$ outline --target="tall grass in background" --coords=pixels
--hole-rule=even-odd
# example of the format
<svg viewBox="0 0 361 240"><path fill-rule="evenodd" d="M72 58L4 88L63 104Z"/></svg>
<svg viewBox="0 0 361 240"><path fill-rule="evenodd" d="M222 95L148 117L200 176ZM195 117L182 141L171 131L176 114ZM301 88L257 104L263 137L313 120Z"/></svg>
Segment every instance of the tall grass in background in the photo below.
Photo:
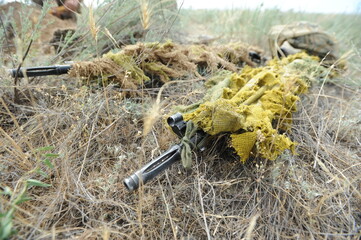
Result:
<svg viewBox="0 0 361 240"><path fill-rule="evenodd" d="M122 45L133 44L138 41L160 41L164 40L176 22L177 16L177 10L175 0L143 0L133 1L121 0L117 1L111 0L104 0L95 9L91 6L82 8L82 13L79 17L77 30L72 39L81 39L81 45L78 52L77 59L88 59L101 54L112 49L120 48Z"/></svg>
<svg viewBox="0 0 361 240"><path fill-rule="evenodd" d="M351 75L360 76L361 54L361 39L360 34L361 18L361 14L322 14L288 11L284 12L278 9L265 9L259 8L254 10L248 9L216 10L192 10L184 9L180 11L181 25L184 28L196 25L203 25L206 23L207 32L218 39L219 43L226 43L232 41L243 41L247 43L261 47L267 52L269 49L267 35L272 26L289 24L294 22L305 21L317 24L325 31L333 36L339 44L339 48L340 56L344 54L348 53L348 64ZM355 77L350 81L352 84L361 85L361 80Z"/></svg>
<svg viewBox="0 0 361 240"><path fill-rule="evenodd" d="M77 25L75 32L71 31L66 36L62 36L62 41L58 43L57 55L52 57L46 56L39 57L39 50L46 47L50 47L51 43L47 42L42 45L32 45L26 59L30 65L49 65L71 60L90 60L101 55L109 50L119 48L123 45L132 44L138 41L161 41L168 36L176 24L177 16L176 0L136 0L132 1L122 0L117 1L113 0L104 0L97 7L88 6L90 7L82 6L81 13L77 15ZM13 68L18 64L29 44L30 39L34 44L39 38L40 30L48 28L49 34L51 34L51 22L42 20L43 15L48 14L49 8L55 4L53 1L47 1L41 11L41 16L33 16L33 8L27 7L32 4L30 0L23 0L23 5L12 14L10 9L9 15L1 13L0 36L0 53L5 54L9 53L8 49L12 48ZM25 20L19 24L15 24L14 19L15 14ZM14 32L15 38L9 35L10 26ZM32 21L25 21L27 18L33 20L38 17L38 21L32 24ZM0 58L0 65L4 64L3 58ZM64 30L64 26L61 26L60 29ZM74 29L70 25L68 29Z"/></svg>
<svg viewBox="0 0 361 240"><path fill-rule="evenodd" d="M272 26L300 21L306 21L318 24L329 33L334 34L337 39L345 45L350 44L354 45L359 48L361 47L361 40L359 37L359 29L355 26L360 26L361 22L361 14L320 14L289 11L283 12L278 9L263 9L259 8L254 10L246 9L218 10L183 10L180 12L183 20L189 23L200 24L207 22L207 29L216 36L222 36L222 41L241 40L253 44L261 46L267 46L267 34Z"/></svg>

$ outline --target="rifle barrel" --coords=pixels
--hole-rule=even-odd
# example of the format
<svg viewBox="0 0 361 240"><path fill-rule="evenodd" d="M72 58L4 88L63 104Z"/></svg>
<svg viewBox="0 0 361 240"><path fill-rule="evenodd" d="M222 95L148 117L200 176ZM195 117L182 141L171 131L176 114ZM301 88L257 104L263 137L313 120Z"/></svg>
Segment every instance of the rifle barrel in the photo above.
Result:
<svg viewBox="0 0 361 240"><path fill-rule="evenodd" d="M139 184L144 184L155 177L161 172L169 167L175 162L181 160L181 152L182 144L176 144L171 147L165 152L152 161L147 164L130 176L124 179L123 183L129 191L135 190L141 185Z"/></svg>
<svg viewBox="0 0 361 240"><path fill-rule="evenodd" d="M158 175L163 171L168 168L174 163L181 160L181 152L184 145L181 143L171 146L166 152L165 152L138 170L130 176L124 179L123 182L127 189L130 191L136 190L142 184L144 184ZM183 118L182 114L176 113L167 119L168 124L177 135L181 138L183 138L185 134L187 125ZM201 130L198 130L191 138L190 140L193 144L192 148L196 150L202 151L204 150L204 146L207 142L209 138L208 134Z"/></svg>
<svg viewBox="0 0 361 240"><path fill-rule="evenodd" d="M43 76L54 75L58 75L67 74L70 69L71 69L72 65L56 65L52 66L45 66L24 68L16 69L10 69L9 72L14 79L15 77L22 78L26 76L28 77Z"/></svg>

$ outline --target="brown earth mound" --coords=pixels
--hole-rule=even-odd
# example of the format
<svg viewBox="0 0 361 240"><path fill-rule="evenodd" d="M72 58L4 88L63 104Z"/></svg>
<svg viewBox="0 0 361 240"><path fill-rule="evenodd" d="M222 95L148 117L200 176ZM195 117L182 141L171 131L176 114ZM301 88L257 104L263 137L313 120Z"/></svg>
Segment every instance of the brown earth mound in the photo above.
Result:
<svg viewBox="0 0 361 240"><path fill-rule="evenodd" d="M70 20L61 20L49 13L45 13L44 17L42 17L42 9L38 7L17 2L13 2L0 6L0 11L1 21L6 31L5 38L1 39L1 43L4 47L4 51L6 54L18 52L19 53L24 52L28 44L30 39L33 39L32 48L35 49L39 49L41 54L51 54L53 51L51 41L55 32L59 30L70 29L75 29L77 24ZM28 19L28 21L24 21L24 17ZM5 59L6 63L9 59Z"/></svg>

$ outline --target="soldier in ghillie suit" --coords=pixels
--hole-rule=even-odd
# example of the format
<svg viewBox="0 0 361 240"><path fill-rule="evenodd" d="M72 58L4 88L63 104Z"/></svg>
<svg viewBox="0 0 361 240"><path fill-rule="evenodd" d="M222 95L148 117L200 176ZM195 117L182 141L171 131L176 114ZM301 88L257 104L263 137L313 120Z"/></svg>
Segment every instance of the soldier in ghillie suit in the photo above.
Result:
<svg viewBox="0 0 361 240"><path fill-rule="evenodd" d="M56 2L58 6L56 7L51 8L50 13L55 16L61 19L72 19L76 22L76 13L80 13L80 8L81 8L80 4L83 0L56 0ZM41 6L43 6L44 1L42 0L31 0L35 3Z"/></svg>

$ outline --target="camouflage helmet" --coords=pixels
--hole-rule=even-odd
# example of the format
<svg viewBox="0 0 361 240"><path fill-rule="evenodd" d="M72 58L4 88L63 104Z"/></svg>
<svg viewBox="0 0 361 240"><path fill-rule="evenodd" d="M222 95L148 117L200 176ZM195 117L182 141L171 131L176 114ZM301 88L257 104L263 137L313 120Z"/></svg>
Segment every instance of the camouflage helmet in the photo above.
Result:
<svg viewBox="0 0 361 240"><path fill-rule="evenodd" d="M273 57L278 56L286 56L303 50L307 52L308 54L320 57L325 63L332 63L338 59L338 49L337 44L333 37L321 30L317 25L306 22L297 22L292 24L286 25L279 25L272 27L268 35L270 49Z"/></svg>

